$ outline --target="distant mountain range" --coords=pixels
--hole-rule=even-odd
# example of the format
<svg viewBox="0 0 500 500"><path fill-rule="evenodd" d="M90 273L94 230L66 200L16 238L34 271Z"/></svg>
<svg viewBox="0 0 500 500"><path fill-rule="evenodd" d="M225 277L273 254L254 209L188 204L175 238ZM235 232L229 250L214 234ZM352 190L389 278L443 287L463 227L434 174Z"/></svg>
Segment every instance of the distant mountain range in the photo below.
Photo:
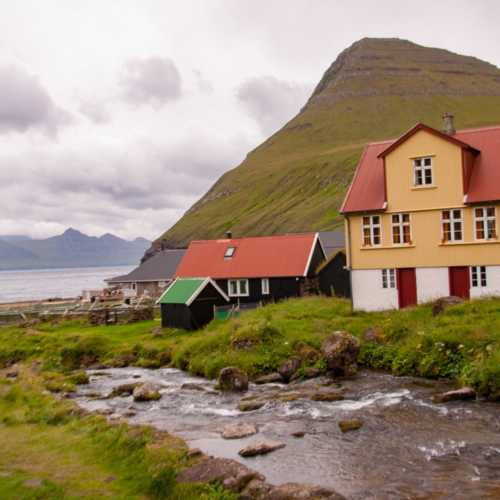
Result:
<svg viewBox="0 0 500 500"><path fill-rule="evenodd" d="M34 239L24 236L12 235L0 236L0 270L75 267L107 266L137 264L151 242L143 238L137 238L131 242L108 233L100 237L89 236L71 228L60 235L44 239Z"/></svg>

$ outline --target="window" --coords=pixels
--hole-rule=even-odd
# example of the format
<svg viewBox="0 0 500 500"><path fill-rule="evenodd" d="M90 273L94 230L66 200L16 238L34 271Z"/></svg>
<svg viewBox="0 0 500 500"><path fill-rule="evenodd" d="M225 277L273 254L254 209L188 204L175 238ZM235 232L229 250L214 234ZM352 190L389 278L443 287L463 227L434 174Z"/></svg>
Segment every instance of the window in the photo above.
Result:
<svg viewBox="0 0 500 500"><path fill-rule="evenodd" d="M393 288L392 289L396 288L396 282L395 269L383 269L382 272L382 287L385 289Z"/></svg>
<svg viewBox="0 0 500 500"><path fill-rule="evenodd" d="M393 244L412 244L411 237L410 215L406 213L404 214L392 214L392 228Z"/></svg>
<svg viewBox="0 0 500 500"><path fill-rule="evenodd" d="M262 295L269 295L270 291L269 283L269 279L267 278L263 278L261 281Z"/></svg>
<svg viewBox="0 0 500 500"><path fill-rule="evenodd" d="M497 238L496 233L496 218L495 207L481 207L474 209L475 223L475 238L479 240L489 240Z"/></svg>
<svg viewBox="0 0 500 500"><path fill-rule="evenodd" d="M228 280L228 288L229 296L235 297L244 296L249 296L249 288L247 279L242 279L238 280Z"/></svg>
<svg viewBox="0 0 500 500"><path fill-rule="evenodd" d="M363 216L363 246L375 246L381 244L381 233L380 216L376 215L372 216Z"/></svg>
<svg viewBox="0 0 500 500"><path fill-rule="evenodd" d="M446 210L442 211L442 242L444 243L448 242L461 241L463 240L463 230L462 209L454 209L452 210Z"/></svg>
<svg viewBox="0 0 500 500"><path fill-rule="evenodd" d="M225 252L224 258L228 258L228 259L233 257L236 248L232 246L228 246Z"/></svg>
<svg viewBox="0 0 500 500"><path fill-rule="evenodd" d="M413 160L414 164L414 182L415 186L424 186L433 185L432 157L427 157L425 158L419 158Z"/></svg>
<svg viewBox="0 0 500 500"><path fill-rule="evenodd" d="M472 287L487 287L487 281L486 266L472 266L471 269L471 281Z"/></svg>

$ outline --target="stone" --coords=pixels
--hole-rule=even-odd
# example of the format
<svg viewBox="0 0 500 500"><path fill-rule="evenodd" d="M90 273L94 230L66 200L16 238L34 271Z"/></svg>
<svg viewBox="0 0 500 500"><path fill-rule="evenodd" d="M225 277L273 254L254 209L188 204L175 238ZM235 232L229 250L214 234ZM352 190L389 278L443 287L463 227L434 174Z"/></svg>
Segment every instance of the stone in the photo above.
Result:
<svg viewBox="0 0 500 500"><path fill-rule="evenodd" d="M246 500L265 499L272 488L269 484L262 480L257 478L251 480L239 494L239 500Z"/></svg>
<svg viewBox="0 0 500 500"><path fill-rule="evenodd" d="M278 372L281 376L284 382L288 383L294 374L298 371L302 364L302 360L297 357L292 357L284 362L278 369Z"/></svg>
<svg viewBox="0 0 500 500"><path fill-rule="evenodd" d="M226 367L221 370L219 374L218 383L218 388L222 391L227 391L244 392L248 390L248 375L243 371L235 367Z"/></svg>
<svg viewBox="0 0 500 500"><path fill-rule="evenodd" d="M344 433L360 429L362 427L363 423L361 420L357 419L352 419L348 420L343 420L338 423L340 430Z"/></svg>
<svg viewBox="0 0 500 500"><path fill-rule="evenodd" d="M224 439L238 439L253 435L257 433L257 429L255 425L251 424L243 423L238 423L234 424L230 424L225 426L221 434Z"/></svg>
<svg viewBox="0 0 500 500"><path fill-rule="evenodd" d="M276 383L280 383L284 382L280 374L276 372L270 374L259 377L255 380L255 384L261 384Z"/></svg>
<svg viewBox="0 0 500 500"><path fill-rule="evenodd" d="M295 432L291 433L292 437L299 438L303 438L305 436L305 432L303 431L297 431Z"/></svg>
<svg viewBox="0 0 500 500"><path fill-rule="evenodd" d="M12 368L7 371L5 376L8 378L17 378L19 374L19 372L17 368Z"/></svg>
<svg viewBox="0 0 500 500"><path fill-rule="evenodd" d="M246 487L251 481L256 480L263 482L265 481L265 477L242 464L232 459L218 458L205 458L196 464L180 472L177 476L178 483L210 483L219 482L232 491L238 493Z"/></svg>
<svg viewBox="0 0 500 500"><path fill-rule="evenodd" d="M257 410L261 408L265 405L265 401L253 400L249 400L251 401L240 401L238 405L238 409L243 412L253 411Z"/></svg>
<svg viewBox="0 0 500 500"><path fill-rule="evenodd" d="M132 395L135 389L141 384L137 382L136 383L132 383L124 384L118 386L114 388L113 389L109 395L109 398L112 398L120 396L128 396Z"/></svg>
<svg viewBox="0 0 500 500"><path fill-rule="evenodd" d="M182 384L181 389L182 390L188 390L201 391L205 391L205 387L203 385L195 383L188 383L190 382Z"/></svg>
<svg viewBox="0 0 500 500"><path fill-rule="evenodd" d="M310 379L319 377L321 374L321 370L317 368L313 367L307 367L302 370L302 372L298 371L291 377L290 381L293 381L301 379Z"/></svg>
<svg viewBox="0 0 500 500"><path fill-rule="evenodd" d="M452 401L465 400L470 400L476 398L476 394L475 390L469 387L464 387L459 389L450 391L443 393L434 395L432 399L436 403L444 403Z"/></svg>
<svg viewBox="0 0 500 500"><path fill-rule="evenodd" d="M133 410L126 410L123 414L124 417L128 417L128 418L136 416L137 412Z"/></svg>
<svg viewBox="0 0 500 500"><path fill-rule="evenodd" d="M239 455L246 458L261 455L267 454L277 450L285 447L286 445L283 443L272 441L264 441L251 444L242 449L238 453Z"/></svg>
<svg viewBox="0 0 500 500"><path fill-rule="evenodd" d="M339 391L319 391L312 394L311 393L310 399L314 401L319 401L328 402L339 401L344 399L344 395Z"/></svg>
<svg viewBox="0 0 500 500"><path fill-rule="evenodd" d="M158 390L155 386L149 383L144 383L136 387L133 391L133 397L135 401L155 401L160 399L161 395Z"/></svg>
<svg viewBox="0 0 500 500"><path fill-rule="evenodd" d="M450 296L448 297L443 297L436 300L433 305L432 310L432 316L436 316L443 313L447 308L463 303L464 299L454 296Z"/></svg>
<svg viewBox="0 0 500 500"><path fill-rule="evenodd" d="M368 343L382 343L385 341L385 337L383 332L381 328L377 327L370 327L364 332L363 336L363 340Z"/></svg>
<svg viewBox="0 0 500 500"><path fill-rule="evenodd" d="M318 361L321 357L320 352L307 344L301 342L296 348L299 357L304 361L308 363L312 364Z"/></svg>
<svg viewBox="0 0 500 500"><path fill-rule="evenodd" d="M322 344L321 349L322 354L326 362L327 370L335 376L349 376L355 374L357 370L357 360L360 348L360 343L358 339L347 332L343 331L336 331L329 335Z"/></svg>
<svg viewBox="0 0 500 500"><path fill-rule="evenodd" d="M192 448L194 449L189 449L186 454L188 458L193 458L198 457L203 455L203 452L198 448Z"/></svg>
<svg viewBox="0 0 500 500"><path fill-rule="evenodd" d="M272 488L268 495L266 496L266 500L345 500L345 498L332 489L316 486L293 483L286 483Z"/></svg>

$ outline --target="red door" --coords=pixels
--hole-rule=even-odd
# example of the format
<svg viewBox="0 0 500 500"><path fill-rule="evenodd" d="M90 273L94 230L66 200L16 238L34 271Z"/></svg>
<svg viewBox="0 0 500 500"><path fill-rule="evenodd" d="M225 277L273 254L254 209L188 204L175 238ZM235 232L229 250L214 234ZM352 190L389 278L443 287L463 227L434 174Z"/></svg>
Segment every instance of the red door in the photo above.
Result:
<svg viewBox="0 0 500 500"><path fill-rule="evenodd" d="M399 307L403 308L415 305L417 304L417 296L416 273L414 268L407 268L403 269L397 269L397 277L399 301Z"/></svg>
<svg viewBox="0 0 500 500"><path fill-rule="evenodd" d="M450 295L460 297L466 299L470 298L470 288L469 267L449 267L449 273Z"/></svg>

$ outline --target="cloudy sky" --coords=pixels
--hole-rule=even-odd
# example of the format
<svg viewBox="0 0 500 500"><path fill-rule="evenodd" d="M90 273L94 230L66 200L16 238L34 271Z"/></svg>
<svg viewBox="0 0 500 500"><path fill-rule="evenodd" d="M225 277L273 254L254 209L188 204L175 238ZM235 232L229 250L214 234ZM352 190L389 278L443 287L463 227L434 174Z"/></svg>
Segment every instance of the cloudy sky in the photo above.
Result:
<svg viewBox="0 0 500 500"><path fill-rule="evenodd" d="M396 1L278 0L19 0L2 2L0 21L0 234L27 234L36 238L55 235L72 226L95 236L109 231L129 239L138 236L154 238L174 223L224 171L236 166L249 151L298 112L326 68L344 48L363 36L393 36L476 56L500 66L500 2L458 0L407 2Z"/></svg>

